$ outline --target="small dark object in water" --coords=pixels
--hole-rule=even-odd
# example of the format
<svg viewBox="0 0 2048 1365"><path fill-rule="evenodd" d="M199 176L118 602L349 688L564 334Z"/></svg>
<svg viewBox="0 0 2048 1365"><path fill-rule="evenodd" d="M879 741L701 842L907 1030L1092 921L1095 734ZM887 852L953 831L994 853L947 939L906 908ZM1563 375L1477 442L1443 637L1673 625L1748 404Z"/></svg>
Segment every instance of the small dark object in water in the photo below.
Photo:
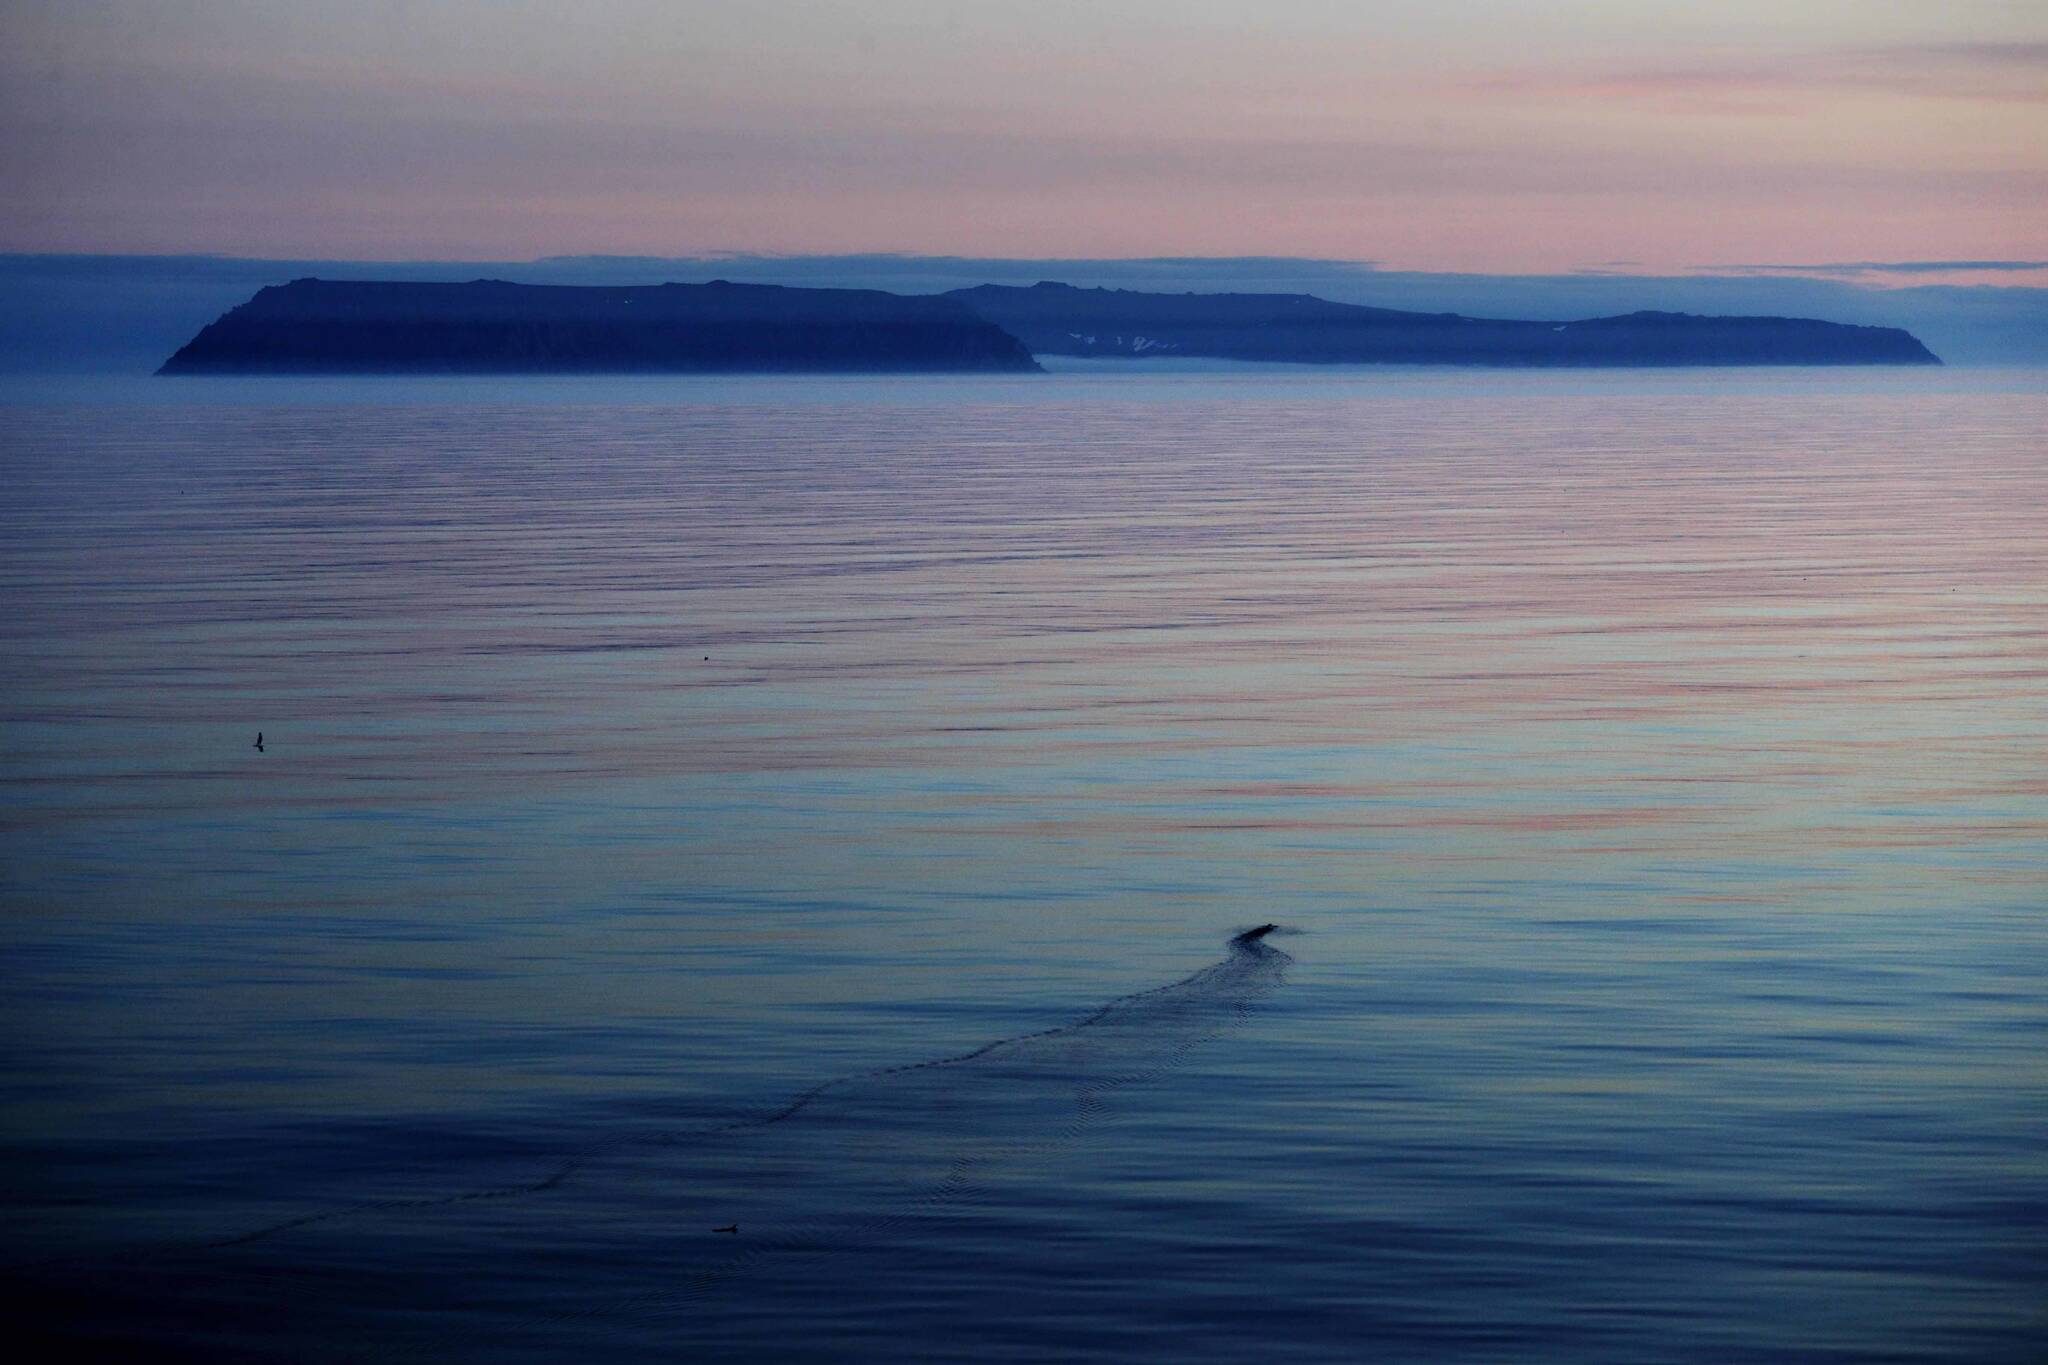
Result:
<svg viewBox="0 0 2048 1365"><path fill-rule="evenodd" d="M712 1229L714 1233L736 1234L739 1230L738 1226L735 1222L735 1224Z"/></svg>
<svg viewBox="0 0 2048 1365"><path fill-rule="evenodd" d="M263 740L263 734L259 731L253 746L258 752L263 752L265 747Z"/></svg>

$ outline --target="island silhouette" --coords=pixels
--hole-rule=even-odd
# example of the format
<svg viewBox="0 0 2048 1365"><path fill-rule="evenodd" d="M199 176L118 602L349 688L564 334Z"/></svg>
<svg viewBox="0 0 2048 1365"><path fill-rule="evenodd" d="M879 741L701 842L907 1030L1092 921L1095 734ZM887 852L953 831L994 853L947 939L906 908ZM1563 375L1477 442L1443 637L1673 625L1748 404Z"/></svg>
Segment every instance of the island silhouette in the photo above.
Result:
<svg viewBox="0 0 2048 1365"><path fill-rule="evenodd" d="M982 285L937 296L712 282L617 286L553 286L482 280L461 283L307 280L268 287L206 327L164 363L159 374L865 372L1033 372L1037 355L1121 359L1198 358L1326 364L1374 363L1514 367L1616 367L1766 365L1936 365L1940 360L1903 329L1841 324L1806 318L1700 316L1659 310L1564 322L1490 319L1339 304L1306 294L1164 294L1042 283L1029 287Z"/></svg>
<svg viewBox="0 0 2048 1365"><path fill-rule="evenodd" d="M480 280L461 283L306 280L266 288L206 327L162 365L159 374L811 372L1031 372L1040 368L1017 339L953 299L862 290L813 289L725 282L631 286L551 286Z"/></svg>
<svg viewBox="0 0 2048 1365"><path fill-rule="evenodd" d="M1381 363L1541 367L1605 366L1940 364L1939 358L1903 329L1848 325L1803 318L1703 316L1657 310L1580 320L1522 321L1387 309L1332 302L1308 294L1166 293L1080 288L1049 281L1026 287L983 285L948 294L1015 335L1035 354L1086 357L1197 357L1304 363Z"/></svg>

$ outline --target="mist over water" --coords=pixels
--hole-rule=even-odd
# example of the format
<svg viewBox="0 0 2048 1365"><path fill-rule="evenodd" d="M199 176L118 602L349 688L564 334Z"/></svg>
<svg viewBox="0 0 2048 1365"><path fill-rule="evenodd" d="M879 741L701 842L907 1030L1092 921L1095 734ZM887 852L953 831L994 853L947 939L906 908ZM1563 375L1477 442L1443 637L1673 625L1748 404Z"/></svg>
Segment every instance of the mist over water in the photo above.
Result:
<svg viewBox="0 0 2048 1365"><path fill-rule="evenodd" d="M887 381L596 386L215 386L192 401L0 407L0 846L6 1262L37 1304L27 1336L202 1359L1214 1360L2029 1361L2048 1338L2048 748L2048 398L2018 386L1755 373L1699 379L1430 376L1361 381L1055 376L1032 389ZM1300 933L1226 946L1268 921Z"/></svg>

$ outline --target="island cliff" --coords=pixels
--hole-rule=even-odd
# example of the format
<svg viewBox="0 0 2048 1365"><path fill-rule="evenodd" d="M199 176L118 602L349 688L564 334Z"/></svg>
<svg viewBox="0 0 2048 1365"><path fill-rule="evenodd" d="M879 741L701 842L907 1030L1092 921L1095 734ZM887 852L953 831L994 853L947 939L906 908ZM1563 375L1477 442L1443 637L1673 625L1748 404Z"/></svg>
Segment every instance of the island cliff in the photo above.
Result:
<svg viewBox="0 0 2048 1365"><path fill-rule="evenodd" d="M1039 367L1016 339L954 300L865 291L712 283L638 286L535 286L488 280L459 283L368 282L303 279L264 289L202 330L163 365L160 374L640 372L1033 372Z"/></svg>
<svg viewBox="0 0 2048 1365"><path fill-rule="evenodd" d="M1570 322L1498 320L1392 310L1337 303L1303 294L1163 294L1040 283L1029 288L988 285L954 291L949 295L1019 337L1035 355L1208 358L1264 361L1508 366L1931 365L1940 361L1906 330L1777 317L1708 317L1669 312L1645 312Z"/></svg>

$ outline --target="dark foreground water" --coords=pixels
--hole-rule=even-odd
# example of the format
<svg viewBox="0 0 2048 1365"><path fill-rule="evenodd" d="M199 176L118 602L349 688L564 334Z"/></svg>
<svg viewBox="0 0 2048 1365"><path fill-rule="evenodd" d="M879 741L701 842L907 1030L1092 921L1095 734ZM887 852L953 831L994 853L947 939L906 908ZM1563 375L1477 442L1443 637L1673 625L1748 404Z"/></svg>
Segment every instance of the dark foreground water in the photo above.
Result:
<svg viewBox="0 0 2048 1365"><path fill-rule="evenodd" d="M2048 398L2018 390L1828 377L1254 380L1224 376L907 386L885 382L191 389L173 404L0 408L0 889L4 895L3 1207L13 1343L142 1359L671 1361L2032 1361L2048 1335Z"/></svg>

